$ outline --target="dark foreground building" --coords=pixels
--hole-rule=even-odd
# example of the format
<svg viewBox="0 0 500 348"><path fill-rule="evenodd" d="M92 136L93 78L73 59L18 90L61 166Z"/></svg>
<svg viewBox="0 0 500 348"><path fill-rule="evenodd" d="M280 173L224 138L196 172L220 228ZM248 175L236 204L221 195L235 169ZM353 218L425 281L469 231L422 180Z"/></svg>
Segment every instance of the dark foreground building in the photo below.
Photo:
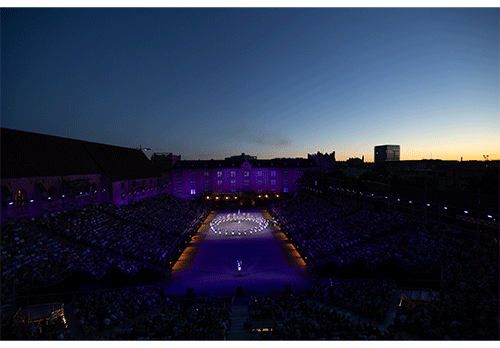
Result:
<svg viewBox="0 0 500 348"><path fill-rule="evenodd" d="M1 199L2 209L1 219L2 223L20 218L37 216L46 213L70 209L75 206L108 202L119 205L128 204L163 192L163 184L160 172L154 167L142 151L134 149L65 138L10 129L1 128Z"/></svg>

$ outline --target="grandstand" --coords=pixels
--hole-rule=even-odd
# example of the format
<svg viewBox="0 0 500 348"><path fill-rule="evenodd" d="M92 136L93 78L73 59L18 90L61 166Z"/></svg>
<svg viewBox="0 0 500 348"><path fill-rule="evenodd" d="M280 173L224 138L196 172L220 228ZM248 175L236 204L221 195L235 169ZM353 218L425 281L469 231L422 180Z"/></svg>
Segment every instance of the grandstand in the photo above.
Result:
<svg viewBox="0 0 500 348"><path fill-rule="evenodd" d="M68 209L43 210L51 204L43 201L41 213L8 219L2 224L1 264L2 270L2 340L370 340L499 340L499 240L404 215L381 211L363 202L335 192L327 194L303 189L291 197L271 203L265 209L217 211L199 203L161 192L129 199L126 204L110 200L89 199ZM13 185L23 180L47 197L34 178L24 174L24 178L8 179ZM111 166L97 166L101 180ZM5 194L16 191L2 178ZM74 143L74 147L83 151L91 145ZM11 215L26 207L16 206L11 209ZM139 162L144 159L134 153Z"/></svg>

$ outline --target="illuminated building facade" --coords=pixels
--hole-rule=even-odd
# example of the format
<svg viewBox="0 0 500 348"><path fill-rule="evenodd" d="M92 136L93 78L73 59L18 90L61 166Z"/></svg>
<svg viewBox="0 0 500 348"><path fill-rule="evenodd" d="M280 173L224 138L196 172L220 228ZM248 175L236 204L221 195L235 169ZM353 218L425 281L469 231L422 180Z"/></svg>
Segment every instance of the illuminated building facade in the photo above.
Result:
<svg viewBox="0 0 500 348"><path fill-rule="evenodd" d="M331 155L317 153L306 158L294 158L263 160L256 159L248 160L237 159L215 160L196 160L178 161L174 164L171 175L172 195L185 199L194 199L204 195L234 193L295 193L298 188L297 181L306 170L316 170L333 171L334 167L335 157L334 151Z"/></svg>

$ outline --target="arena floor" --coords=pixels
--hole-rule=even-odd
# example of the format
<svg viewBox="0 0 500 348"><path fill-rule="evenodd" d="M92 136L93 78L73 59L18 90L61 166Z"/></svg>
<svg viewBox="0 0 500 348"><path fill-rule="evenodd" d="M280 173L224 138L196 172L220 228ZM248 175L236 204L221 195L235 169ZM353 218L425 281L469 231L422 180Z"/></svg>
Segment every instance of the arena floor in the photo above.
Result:
<svg viewBox="0 0 500 348"><path fill-rule="evenodd" d="M305 264L293 247L286 239L283 233L273 227L271 223L261 231L254 232L250 235L249 230L259 225L251 221L232 221L222 222L217 226L223 230L221 234L215 234L210 228L209 222L213 220L213 214L194 237L179 259L173 267L172 274L164 285L166 293L172 295L185 295L189 288L193 289L195 296L207 297L216 296L233 296L241 284L244 295L282 294L286 285L290 285L293 291L302 290L310 288L312 283L307 274ZM258 217L263 218L262 212L257 210L244 210L240 212ZM226 216L238 212L232 211L218 211L217 216ZM237 259L242 261L241 276L238 276ZM242 233L238 237L238 228ZM229 232L226 237L225 228ZM232 237L232 229L236 231ZM247 234L243 235L246 227Z"/></svg>

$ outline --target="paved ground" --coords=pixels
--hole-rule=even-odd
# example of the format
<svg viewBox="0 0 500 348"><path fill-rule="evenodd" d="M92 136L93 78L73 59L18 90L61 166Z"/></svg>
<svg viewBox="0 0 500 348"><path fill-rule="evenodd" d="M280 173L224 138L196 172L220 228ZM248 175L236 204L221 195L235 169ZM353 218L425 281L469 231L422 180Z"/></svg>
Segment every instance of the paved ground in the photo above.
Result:
<svg viewBox="0 0 500 348"><path fill-rule="evenodd" d="M277 294L283 292L285 285L290 284L293 291L311 288L312 284L308 278L303 262L297 262L297 254L294 248L283 239L283 234L271 227L271 223L266 229L257 233L243 235L244 228L255 228L255 223L248 221L221 223L218 227L222 228L222 235L214 234L206 223L194 238L174 266L172 274L164 286L166 293L172 295L185 295L188 288L192 288L197 296L232 296L236 291L237 287L241 285L245 296L263 294ZM250 213L262 217L262 212L242 209L241 213ZM237 260L242 260L242 276L238 277ZM236 236L225 236L226 227L230 232L234 227ZM235 213L231 212L217 212L226 215ZM237 229L241 230L242 236L237 235Z"/></svg>

